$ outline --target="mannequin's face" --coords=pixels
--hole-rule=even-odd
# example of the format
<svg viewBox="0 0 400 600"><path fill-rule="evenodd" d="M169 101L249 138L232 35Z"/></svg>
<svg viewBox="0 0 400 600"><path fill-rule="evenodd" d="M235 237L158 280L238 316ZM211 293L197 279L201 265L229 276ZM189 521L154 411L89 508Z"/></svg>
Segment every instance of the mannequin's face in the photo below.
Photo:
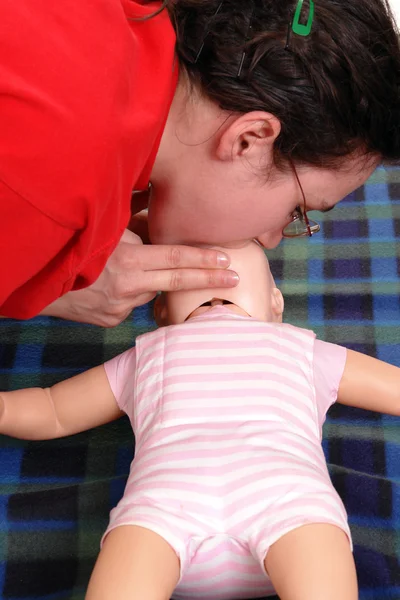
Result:
<svg viewBox="0 0 400 600"><path fill-rule="evenodd" d="M213 248L222 250L228 253L231 259L231 268L237 272L240 278L239 284L234 288L194 290L184 290L163 294L158 297L155 308L156 321L160 325L177 324L208 311L219 305L224 305L234 313L252 317L262 321L271 322L278 322L282 321L283 305L283 298L276 286L270 271L269 264L264 252L258 243L251 241L240 248L229 249L215 246Z"/></svg>

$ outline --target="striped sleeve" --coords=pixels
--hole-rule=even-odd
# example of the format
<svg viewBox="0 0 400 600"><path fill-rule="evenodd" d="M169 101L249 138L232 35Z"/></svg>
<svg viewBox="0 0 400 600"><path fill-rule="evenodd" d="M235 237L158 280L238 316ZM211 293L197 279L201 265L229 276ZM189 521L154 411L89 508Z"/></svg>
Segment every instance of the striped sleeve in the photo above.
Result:
<svg viewBox="0 0 400 600"><path fill-rule="evenodd" d="M330 407L336 400L339 387L345 365L347 353L346 348L330 343L319 340L315 340L313 365L314 375L314 382L316 393L316 397L319 423L322 427L326 417L326 414Z"/></svg>
<svg viewBox="0 0 400 600"><path fill-rule="evenodd" d="M106 362L104 365L107 376L119 408L131 417L133 414L133 409L136 373L136 348L134 347Z"/></svg>

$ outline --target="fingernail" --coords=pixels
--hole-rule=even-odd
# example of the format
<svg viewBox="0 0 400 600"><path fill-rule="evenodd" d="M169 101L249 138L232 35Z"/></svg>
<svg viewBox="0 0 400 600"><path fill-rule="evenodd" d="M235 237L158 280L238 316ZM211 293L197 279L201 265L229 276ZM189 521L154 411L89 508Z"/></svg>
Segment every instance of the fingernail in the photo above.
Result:
<svg viewBox="0 0 400 600"><path fill-rule="evenodd" d="M229 272L225 275L227 275L227 280L226 278L227 285L234 286L238 284L240 280L240 279L239 275L233 272Z"/></svg>
<svg viewBox="0 0 400 600"><path fill-rule="evenodd" d="M222 267L226 267L229 266L230 262L230 258L226 254L222 253L218 253L217 256L217 264Z"/></svg>

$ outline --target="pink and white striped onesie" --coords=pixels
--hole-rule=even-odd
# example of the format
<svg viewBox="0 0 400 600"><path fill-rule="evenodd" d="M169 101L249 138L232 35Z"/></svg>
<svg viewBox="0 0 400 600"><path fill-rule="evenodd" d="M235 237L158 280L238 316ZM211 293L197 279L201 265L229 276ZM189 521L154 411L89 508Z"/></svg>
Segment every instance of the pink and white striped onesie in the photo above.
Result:
<svg viewBox="0 0 400 600"><path fill-rule="evenodd" d="M314 333L285 324L266 323L234 314L225 307L219 306L181 325L165 327L137 338L136 347L106 364L106 371L120 408L129 415L136 438L136 452L123 498L112 512L106 534L116 526L135 524L148 528L162 536L180 557L181 578L172 598L227 600L264 597L275 592L262 564L270 546L287 532L307 523L331 523L343 529L350 538L345 509L330 481L321 445L321 430L326 411L335 399L345 360L346 350L315 340ZM328 359L332 379L317 402L314 382L315 348Z"/></svg>

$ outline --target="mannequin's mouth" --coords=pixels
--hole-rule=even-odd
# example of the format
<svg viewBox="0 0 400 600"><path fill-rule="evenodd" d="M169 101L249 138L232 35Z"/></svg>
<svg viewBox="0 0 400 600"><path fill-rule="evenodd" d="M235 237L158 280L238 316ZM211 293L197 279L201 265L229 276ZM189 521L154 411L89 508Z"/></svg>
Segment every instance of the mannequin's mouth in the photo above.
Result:
<svg viewBox="0 0 400 600"><path fill-rule="evenodd" d="M204 303L200 305L201 307L206 306L213 306L220 305L233 304L233 303L227 300L225 300L213 298L213 299Z"/></svg>

